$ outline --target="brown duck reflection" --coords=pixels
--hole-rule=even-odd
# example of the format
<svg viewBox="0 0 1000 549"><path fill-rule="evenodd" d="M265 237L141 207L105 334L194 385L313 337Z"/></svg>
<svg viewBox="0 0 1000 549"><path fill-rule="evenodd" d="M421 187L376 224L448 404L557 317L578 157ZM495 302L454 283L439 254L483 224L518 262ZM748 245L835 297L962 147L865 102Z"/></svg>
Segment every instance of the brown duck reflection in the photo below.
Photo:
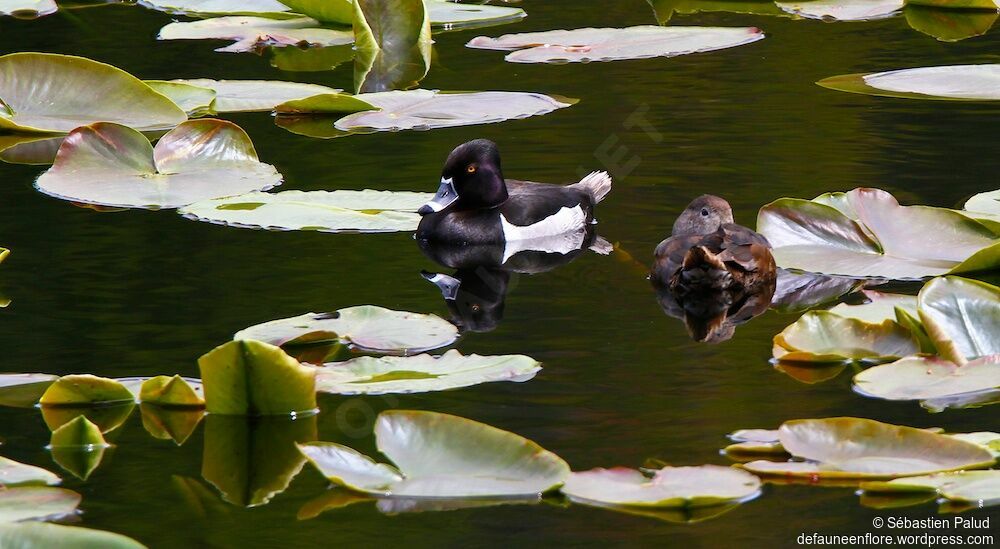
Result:
<svg viewBox="0 0 1000 549"><path fill-rule="evenodd" d="M745 227L735 224L730 206L724 199L710 195L704 195L692 201L674 223L671 235L657 246L650 279L656 291L660 305L668 316L683 319L691 337L698 342L717 343L730 339L735 334L735 327L761 314L769 308L776 286L777 270L768 242L763 236Z"/></svg>

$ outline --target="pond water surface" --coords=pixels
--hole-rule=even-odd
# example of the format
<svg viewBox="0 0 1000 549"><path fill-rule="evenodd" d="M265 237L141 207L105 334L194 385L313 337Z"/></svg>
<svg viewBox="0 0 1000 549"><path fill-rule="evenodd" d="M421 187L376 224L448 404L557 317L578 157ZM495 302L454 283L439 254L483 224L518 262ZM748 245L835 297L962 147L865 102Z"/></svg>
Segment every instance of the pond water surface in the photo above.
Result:
<svg viewBox="0 0 1000 549"><path fill-rule="evenodd" d="M1000 106L897 100L838 93L813 84L827 76L918 66L999 61L1000 32L949 44L912 29L903 17L861 23L832 23L729 13L675 14L670 25L760 26L767 39L738 48L676 58L553 66L504 63L502 53L464 48L473 36L562 28L655 24L654 12L643 0L564 2L524 0L528 18L509 26L436 34L434 64L421 87L450 90L522 90L581 98L580 104L543 116L491 125L418 132L383 133L326 140L298 136L276 126L266 112L227 116L250 133L260 157L285 175L284 189L344 189L435 190L444 156L458 143L483 136L499 143L507 177L553 182L572 181L580 170L607 169L615 177L614 190L598 210L600 234L634 257L587 255L548 273L513 276L502 319L494 331L465 334L454 346L467 354L528 354L545 366L531 382L486 384L456 391L382 397L323 397L321 414L300 429L371 453L371 420L381 409L421 409L460 415L524 435L562 456L577 470L616 465L635 467L654 457L676 465L730 462L718 453L729 431L750 427L773 428L788 419L848 415L959 432L997 429L996 410L976 409L929 414L915 404L869 400L850 391L850 371L823 383L803 384L771 367L771 337L798 317L771 311L738 329L733 339L714 346L691 342L682 323L664 315L644 274L654 249L686 202L703 192L721 195L733 203L737 221L752 226L758 207L783 195L807 198L829 191L876 185L905 202L954 207L976 192L997 189ZM13 303L0 312L0 371L87 373L113 377L174 373L198 377L197 358L245 327L271 319L362 304L449 316L444 300L419 271L450 272L427 259L409 234L365 235L251 231L189 221L169 211L98 213L37 193L31 185L44 167L0 163L0 243L14 252L0 269L0 289ZM116 446L86 482L66 476L65 486L83 494L82 524L126 534L152 547L477 546L564 545L791 546L799 533L864 534L876 515L935 517L934 503L884 512L862 507L853 489L766 485L763 496L712 520L687 525L579 506L509 506L387 516L365 503L304 517L329 484L309 466L267 504L248 508L224 502L202 475L203 467L222 469L252 485L284 466L271 450L293 429L202 424L182 446L149 436L137 411L110 437ZM67 11L33 21L0 20L0 52L37 51L77 54L112 64L143 78L285 79L352 89L351 63L326 72L285 72L272 67L269 55L214 53L221 41L156 42L155 36L172 16L134 6L111 6ZM0 453L58 471L46 449L48 430L38 410L0 408ZM971 515L1000 521L1000 513L986 510Z"/></svg>

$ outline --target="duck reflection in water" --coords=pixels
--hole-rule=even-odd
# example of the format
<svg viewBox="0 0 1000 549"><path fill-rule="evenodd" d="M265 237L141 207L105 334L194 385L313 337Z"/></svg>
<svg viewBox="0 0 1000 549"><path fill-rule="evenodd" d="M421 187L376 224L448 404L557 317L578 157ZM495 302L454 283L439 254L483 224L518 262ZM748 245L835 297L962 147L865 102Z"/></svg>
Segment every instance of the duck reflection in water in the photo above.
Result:
<svg viewBox="0 0 1000 549"><path fill-rule="evenodd" d="M671 235L657 246L650 277L662 309L670 316L683 319L692 338L700 342L717 343L728 340L734 335L735 327L761 314L769 308L776 287L777 269L766 238L752 230L734 223L731 207L724 199L710 195L704 195L691 202L674 223Z"/></svg>
<svg viewBox="0 0 1000 549"><path fill-rule="evenodd" d="M574 235L558 235L562 243L557 245L551 238L531 243L541 249L525 249L523 243L512 256L503 244L479 245L451 244L418 239L418 245L427 257L441 265L455 270L450 274L422 271L421 275L439 288L451 315L451 321L463 332L488 332L496 329L503 316L506 298L513 276L546 272L571 262L588 250L607 255L612 249L611 244L595 234L592 224Z"/></svg>

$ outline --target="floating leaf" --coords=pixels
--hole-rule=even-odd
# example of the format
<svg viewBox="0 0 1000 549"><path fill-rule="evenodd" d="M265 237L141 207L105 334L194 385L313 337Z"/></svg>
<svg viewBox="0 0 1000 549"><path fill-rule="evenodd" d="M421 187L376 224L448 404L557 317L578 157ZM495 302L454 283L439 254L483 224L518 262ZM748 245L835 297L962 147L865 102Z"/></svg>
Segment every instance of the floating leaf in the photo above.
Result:
<svg viewBox="0 0 1000 549"><path fill-rule="evenodd" d="M904 15L908 25L915 30L934 37L941 41L952 42L986 34L994 24L999 15L995 7L991 10L974 10L940 9L916 5L911 0L904 10Z"/></svg>
<svg viewBox="0 0 1000 549"><path fill-rule="evenodd" d="M653 9L658 24L664 25L671 20L674 14L693 14L709 12L722 12L781 17L789 18L791 15L777 7L775 2L766 0L646 0Z"/></svg>
<svg viewBox="0 0 1000 549"><path fill-rule="evenodd" d="M312 411L316 408L315 391L315 368L304 366L277 347L262 342L250 340L238 340L221 345L200 358L198 362L203 382L207 412L214 414L237 415L285 415Z"/></svg>
<svg viewBox="0 0 1000 549"><path fill-rule="evenodd" d="M0 547L7 547L28 549L33 548L57 547L65 549L145 549L144 545L128 537L115 533L85 528L55 524L30 522L21 524L0 524Z"/></svg>
<svg viewBox="0 0 1000 549"><path fill-rule="evenodd" d="M165 407L192 407L197 408L204 407L205 403L202 394L204 389L199 385L195 388L179 375L173 376L159 376L149 379L142 383L139 395L139 401L146 404L152 404Z"/></svg>
<svg viewBox="0 0 1000 549"><path fill-rule="evenodd" d="M196 39L218 39L235 40L231 45L214 50L221 52L244 52L253 51L266 46L295 46L303 44L314 46L333 46L353 43L353 35L350 31L321 28L316 20L306 17L279 20L260 17L232 16L214 18L190 22L174 22L163 27L157 38L161 40Z"/></svg>
<svg viewBox="0 0 1000 549"><path fill-rule="evenodd" d="M22 463L0 456L0 497L2 497L3 489L26 484L37 484L54 485L60 483L60 478L53 473L45 469L31 465Z"/></svg>
<svg viewBox="0 0 1000 549"><path fill-rule="evenodd" d="M70 375L64 376L52 383L41 397L39 403L43 406L75 406L129 402L134 401L134 397L123 385L112 379L85 374L86 375Z"/></svg>
<svg viewBox="0 0 1000 549"><path fill-rule="evenodd" d="M1000 288L978 281L957 277L941 277L933 280L923 287L918 297L920 317L929 337L941 356L959 365L964 364L966 360L993 355L1000 355Z"/></svg>
<svg viewBox="0 0 1000 549"><path fill-rule="evenodd" d="M259 162L252 143L244 131L231 122L211 119L187 121L162 137L154 148L141 133L121 125L102 123L77 128L66 138L52 167L38 178L35 185L42 192L71 201L119 207L174 208L202 200L268 189L281 184L281 176L273 166Z"/></svg>
<svg viewBox="0 0 1000 549"><path fill-rule="evenodd" d="M25 373L23 374L0 374L0 405L21 408L33 407L48 388L58 379L56 375L36 373Z"/></svg>
<svg viewBox="0 0 1000 549"><path fill-rule="evenodd" d="M728 437L735 443L724 447L723 452L730 456L767 454L768 455L781 455L788 454L780 443L778 430L754 429L742 429L729 434Z"/></svg>
<svg viewBox="0 0 1000 549"><path fill-rule="evenodd" d="M983 224L952 210L923 206L900 206L893 196L882 190L861 188L845 193L842 197L850 206L857 220L821 200L781 199L762 207L758 215L757 228L771 243L776 261L782 267L829 274L862 277L883 277L895 279L918 278L952 273L990 269L1000 265L1000 243L996 234Z"/></svg>
<svg viewBox="0 0 1000 549"><path fill-rule="evenodd" d="M947 360L935 357L912 356L887 364L870 368L854 376L855 390L867 396L892 400L918 400L942 398L1000 388L1000 354L977 359L959 366Z"/></svg>
<svg viewBox="0 0 1000 549"><path fill-rule="evenodd" d="M0 0L0 16L10 15L19 18L32 18L39 17L55 13L59 8L54 0Z"/></svg>
<svg viewBox="0 0 1000 549"><path fill-rule="evenodd" d="M841 316L829 311L810 311L773 338L773 358L787 362L838 362L848 360L875 360L884 361L917 353L920 349L909 331L892 320L886 320L877 324Z"/></svg>
<svg viewBox="0 0 1000 549"><path fill-rule="evenodd" d="M917 296L886 293L870 290L862 290L863 294L868 301L860 304L853 304L841 303L831 308L829 312L842 317L857 319L865 322L877 324L887 320L896 320L896 309L900 308L915 316L917 312Z"/></svg>
<svg viewBox="0 0 1000 549"><path fill-rule="evenodd" d="M341 46L298 48L272 48L271 55L271 65L283 71L306 72L330 71L345 62L353 60L355 51L352 45L341 45Z"/></svg>
<svg viewBox="0 0 1000 549"><path fill-rule="evenodd" d="M995 0L908 0L908 4L943 8L954 9L968 9L997 10L1000 6Z"/></svg>
<svg viewBox="0 0 1000 549"><path fill-rule="evenodd" d="M817 82L821 86L841 91L871 95L917 99L964 101L993 101L1000 100L1000 64L971 64L914 68L867 74L850 74L823 79Z"/></svg>
<svg viewBox="0 0 1000 549"><path fill-rule="evenodd" d="M796 420L785 422L779 429L780 443L791 455L811 461L799 462L787 462L755 461L741 466L759 475L776 475L824 480L829 479L893 478L956 470L988 467L995 462L989 451L975 444L916 428L888 424L862 418L830 418L810 420Z"/></svg>
<svg viewBox="0 0 1000 549"><path fill-rule="evenodd" d="M964 209L971 212L980 212L995 215L1000 215L1000 190L976 194L964 204Z"/></svg>
<svg viewBox="0 0 1000 549"><path fill-rule="evenodd" d="M778 273L775 293L772 299L772 307L781 312L795 312L808 310L852 292L864 286L866 281L848 277L837 277L813 273L795 273L782 269L778 269Z"/></svg>
<svg viewBox="0 0 1000 549"><path fill-rule="evenodd" d="M295 317L276 320L253 326L236 333L234 339L252 339L279 346L299 345L335 341L351 344L357 348L373 352L411 354L423 352L448 345L455 341L458 334L455 326L435 315L397 311L369 305L341 309L333 313L308 313Z"/></svg>
<svg viewBox="0 0 1000 549"><path fill-rule="evenodd" d="M22 547L15 544L9 545L5 543L5 533L9 523L32 519L42 519L59 517L74 513L81 500L81 496L75 492L61 488L26 486L14 488L0 489L0 547ZM47 547L60 547L63 545L55 544Z"/></svg>
<svg viewBox="0 0 1000 549"><path fill-rule="evenodd" d="M151 80L143 81L157 92L169 98L190 116L199 116L211 113L213 102L216 98L216 92L212 89L195 85L173 81Z"/></svg>
<svg viewBox="0 0 1000 549"><path fill-rule="evenodd" d="M429 70L432 44L429 16L423 0L356 0L354 4L353 26L358 54L355 65L355 92L377 92L415 87Z"/></svg>
<svg viewBox="0 0 1000 549"><path fill-rule="evenodd" d="M806 0L791 2L775 2L779 8L791 14L813 19L844 21L862 21L892 17L902 10L905 4L905 0Z"/></svg>
<svg viewBox="0 0 1000 549"><path fill-rule="evenodd" d="M338 394L372 394L420 392L444 390L497 381L523 382L532 379L541 368L538 362L524 355L483 356L475 355L464 356L456 350L451 350L439 357L424 354L407 357L361 357L342 362L327 363L317 372L317 391Z"/></svg>
<svg viewBox="0 0 1000 549"><path fill-rule="evenodd" d="M135 77L117 68L82 57L41 53L15 53L0 56L0 129L34 132L49 132L64 133L80 126L97 122L113 122L139 129L160 129L172 127L186 120L187 116L182 109Z"/></svg>
<svg viewBox="0 0 1000 549"><path fill-rule="evenodd" d="M169 82L179 84L183 84L211 90L215 92L215 99L211 106L213 111L218 113L235 112L270 111L280 104L290 101L322 94L333 94L343 91L320 85L294 82L261 80L223 80L201 79L177 79Z"/></svg>
<svg viewBox="0 0 1000 549"><path fill-rule="evenodd" d="M478 497L523 496L543 493L562 484L569 475L568 465L556 455L518 435L467 419L433 412L396 410L383 412L376 419L375 433L378 449L399 467L378 463L350 448L335 443L317 442L298 446L304 455L329 479L357 491L391 497Z"/></svg>
<svg viewBox="0 0 1000 549"><path fill-rule="evenodd" d="M987 449L995 457L1000 457L1000 433L984 431L979 432L965 433L952 433L948 435L961 440L977 444Z"/></svg>
<svg viewBox="0 0 1000 549"><path fill-rule="evenodd" d="M140 0L138 4L148 8L168 13L196 17L231 16L241 15L274 18L287 18L296 17L296 14L290 13L289 8L276 0Z"/></svg>
<svg viewBox="0 0 1000 549"><path fill-rule="evenodd" d="M974 503L979 507L996 505L1000 504L1000 470L990 470L986 471L963 471L897 479L886 482L866 482L861 484L861 488L866 493L889 494L910 494L914 492L931 492L953 501Z"/></svg>
<svg viewBox="0 0 1000 549"><path fill-rule="evenodd" d="M161 440L172 440L179 446L183 445L194 431L205 415L204 410L189 408L166 408L153 404L142 403L140 407L142 422L143 426L150 435Z"/></svg>
<svg viewBox="0 0 1000 549"><path fill-rule="evenodd" d="M602 61L666 57L711 51L748 44L764 38L763 32L754 27L677 27L638 26L625 28L588 28L502 35L498 38L478 37L465 44L471 48L514 51L505 57L506 61L518 63L556 63Z"/></svg>
<svg viewBox="0 0 1000 549"><path fill-rule="evenodd" d="M517 8L482 5L476 5L438 0L425 0L432 25L446 29L467 28L507 23L515 21L525 16L524 10ZM353 19L352 0L283 0L282 2L296 12L304 14L324 22L343 24L351 24Z"/></svg>
<svg viewBox="0 0 1000 549"><path fill-rule="evenodd" d="M352 23L353 9L353 0L284 0L280 2L295 12L303 14L322 22L349 25Z"/></svg>
<svg viewBox="0 0 1000 549"><path fill-rule="evenodd" d="M606 505L664 507L688 507L708 506L735 501L743 501L759 494L761 482L756 476L735 468L711 465L703 465L696 467L666 467L658 470L651 479L639 471L621 467L609 469L598 468L589 471L572 473L561 491L576 502L593 502Z"/></svg>
<svg viewBox="0 0 1000 549"><path fill-rule="evenodd" d="M414 212L433 195L425 193L363 190L359 191L287 191L276 193L251 193L239 196L198 202L180 209L179 213L187 218L235 227L281 230L312 230L326 232L356 231L363 232L414 231L419 223L420 217Z"/></svg>

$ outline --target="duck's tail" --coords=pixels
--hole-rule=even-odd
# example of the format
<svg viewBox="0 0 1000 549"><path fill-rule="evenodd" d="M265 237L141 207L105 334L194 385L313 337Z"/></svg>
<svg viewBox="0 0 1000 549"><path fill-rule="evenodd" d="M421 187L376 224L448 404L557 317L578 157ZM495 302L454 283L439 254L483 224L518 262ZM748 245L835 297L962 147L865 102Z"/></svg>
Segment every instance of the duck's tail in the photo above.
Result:
<svg viewBox="0 0 1000 549"><path fill-rule="evenodd" d="M612 178L606 171L594 171L583 178L577 183L571 185L571 187L587 191L592 195L595 204L601 202L611 190L612 186Z"/></svg>
<svg viewBox="0 0 1000 549"><path fill-rule="evenodd" d="M733 283L732 276L723 260L704 246L694 246L686 253L680 270L677 275L676 283L690 290L719 290L727 288Z"/></svg>

